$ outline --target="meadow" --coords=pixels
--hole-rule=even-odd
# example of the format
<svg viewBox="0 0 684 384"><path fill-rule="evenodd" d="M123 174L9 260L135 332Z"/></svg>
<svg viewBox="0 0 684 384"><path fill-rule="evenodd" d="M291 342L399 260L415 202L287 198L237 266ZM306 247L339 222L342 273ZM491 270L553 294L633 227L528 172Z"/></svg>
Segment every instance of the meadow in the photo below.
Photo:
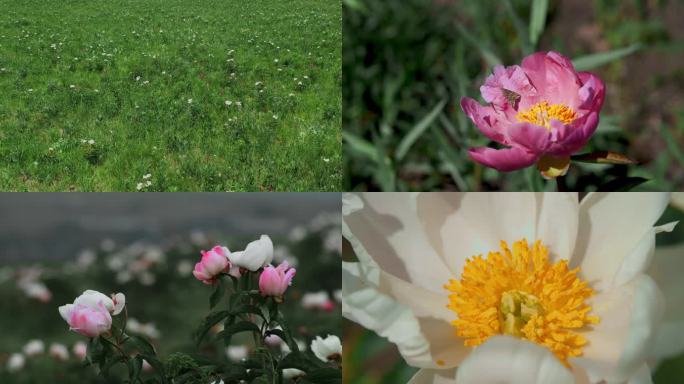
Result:
<svg viewBox="0 0 684 384"><path fill-rule="evenodd" d="M104 2L80 1L0 0L0 75L0 189L18 191L200 191L339 190L341 186L341 6L339 2L310 0L279 1L205 0L115 0Z"/></svg>

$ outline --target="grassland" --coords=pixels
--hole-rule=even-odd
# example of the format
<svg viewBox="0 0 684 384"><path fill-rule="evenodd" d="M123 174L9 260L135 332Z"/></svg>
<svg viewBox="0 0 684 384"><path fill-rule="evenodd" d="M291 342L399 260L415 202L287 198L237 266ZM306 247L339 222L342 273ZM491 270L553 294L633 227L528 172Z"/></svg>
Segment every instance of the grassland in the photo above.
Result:
<svg viewBox="0 0 684 384"><path fill-rule="evenodd" d="M341 190L341 7L338 1L302 0L113 0L102 2L71 0L0 0L0 105L0 189L23 191L186 191Z"/></svg>

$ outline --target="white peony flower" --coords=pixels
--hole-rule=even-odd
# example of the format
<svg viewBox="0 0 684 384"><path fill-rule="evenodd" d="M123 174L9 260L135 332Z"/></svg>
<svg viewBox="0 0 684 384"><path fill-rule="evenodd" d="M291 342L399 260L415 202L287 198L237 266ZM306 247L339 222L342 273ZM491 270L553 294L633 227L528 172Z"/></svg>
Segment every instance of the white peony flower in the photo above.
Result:
<svg viewBox="0 0 684 384"><path fill-rule="evenodd" d="M422 368L410 382L418 384L523 383L633 383L650 382L649 360L663 309L657 274L647 274L654 250L656 233L673 230L674 223L653 227L668 203L668 193L591 193L580 201L575 193L467 193L382 194L345 195L343 199L343 234L353 247L359 262L343 262L343 315L395 343L409 365Z"/></svg>
<svg viewBox="0 0 684 384"><path fill-rule="evenodd" d="M15 372L21 370L25 365L26 360L23 354L19 353L14 353L12 354L11 354L7 362L7 370L10 372Z"/></svg>
<svg viewBox="0 0 684 384"><path fill-rule="evenodd" d="M305 376L305 372L295 368L288 368L282 370L283 379L290 380L296 378Z"/></svg>
<svg viewBox="0 0 684 384"><path fill-rule="evenodd" d="M233 265L252 271L256 271L272 262L274 253L272 241L268 235L261 235L260 239L250 242L247 246L244 251L236 252L231 253L228 257Z"/></svg>
<svg viewBox="0 0 684 384"><path fill-rule="evenodd" d="M339 337L333 335L329 335L324 338L317 336L316 339L312 340L310 347L315 356L322 361L326 362L334 360L338 360L341 358L342 350L342 346Z"/></svg>
<svg viewBox="0 0 684 384"><path fill-rule="evenodd" d="M230 361L237 362L246 359L248 355L248 348L244 345L240 345L236 346L228 346L226 349L226 354Z"/></svg>
<svg viewBox="0 0 684 384"><path fill-rule="evenodd" d="M29 341L24 345L23 349L23 353L27 356L33 356L37 355L42 354L45 352L45 345L43 341L35 339Z"/></svg>

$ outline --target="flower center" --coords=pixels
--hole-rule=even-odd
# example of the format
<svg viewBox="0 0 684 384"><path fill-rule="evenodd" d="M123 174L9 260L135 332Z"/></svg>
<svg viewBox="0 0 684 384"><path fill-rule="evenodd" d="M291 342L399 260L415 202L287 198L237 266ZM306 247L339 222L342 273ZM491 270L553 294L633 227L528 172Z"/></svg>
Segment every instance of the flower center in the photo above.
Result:
<svg viewBox="0 0 684 384"><path fill-rule="evenodd" d="M519 122L527 122L542 126L551 131L551 120L557 120L567 125L577 118L577 113L564 104L549 104L545 101L543 101L534 105L526 111L517 112L516 117Z"/></svg>
<svg viewBox="0 0 684 384"><path fill-rule="evenodd" d="M531 341L548 348L566 365L569 357L581 356L583 347L588 341L576 331L586 326L600 322L598 317L587 315L592 309L584 301L595 293L588 285L577 276L579 268L568 270L567 259L551 264L548 259L548 250L537 240L531 248L525 239L513 243L512 251L505 241L501 241L501 251L491 252L484 258L480 255L468 258L460 280L452 279L443 287L450 292L448 308L457 314L457 319L452 322L458 336L463 337L465 346L476 346L486 341L489 337L499 334L505 334Z"/></svg>

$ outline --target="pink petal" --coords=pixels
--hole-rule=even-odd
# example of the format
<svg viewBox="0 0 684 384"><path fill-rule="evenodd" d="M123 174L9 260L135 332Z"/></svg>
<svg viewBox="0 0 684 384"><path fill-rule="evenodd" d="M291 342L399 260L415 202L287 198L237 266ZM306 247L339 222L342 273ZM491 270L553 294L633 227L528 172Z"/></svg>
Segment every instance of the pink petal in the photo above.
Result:
<svg viewBox="0 0 684 384"><path fill-rule="evenodd" d="M557 121L552 121L551 125L553 132L553 142L547 150L547 154L560 157L565 156L569 156L581 150L595 131L598 125L599 117L597 112L591 112L571 124L565 125Z"/></svg>
<svg viewBox="0 0 684 384"><path fill-rule="evenodd" d="M552 104L560 103L568 105L576 105L577 93L581 85L578 75L569 59L558 53L553 51L547 52L538 52L523 59L522 63L522 67L532 84L539 92L539 98L547 101Z"/></svg>
<svg viewBox="0 0 684 384"><path fill-rule="evenodd" d="M578 75L583 85L579 90L578 94L580 103L575 109L582 109L596 111L598 112L601 108L603 104L605 96L605 86L601 79L589 72L580 72Z"/></svg>
<svg viewBox="0 0 684 384"><path fill-rule="evenodd" d="M473 148L468 150L470 157L474 160L486 166L505 172L511 171L527 167L535 163L539 156L529 152L521 148L515 147L507 148L499 150L485 147Z"/></svg>
<svg viewBox="0 0 684 384"><path fill-rule="evenodd" d="M507 137L511 143L514 143L526 149L527 151L541 155L547 150L551 142L552 133L546 128L532 123L522 122L509 127L507 133Z"/></svg>
<svg viewBox="0 0 684 384"><path fill-rule="evenodd" d="M505 128L508 123L500 121L496 116L494 110L490 107L483 106L473 99L464 96L461 100L461 108L483 134L492 140L505 145L507 144L504 134Z"/></svg>

